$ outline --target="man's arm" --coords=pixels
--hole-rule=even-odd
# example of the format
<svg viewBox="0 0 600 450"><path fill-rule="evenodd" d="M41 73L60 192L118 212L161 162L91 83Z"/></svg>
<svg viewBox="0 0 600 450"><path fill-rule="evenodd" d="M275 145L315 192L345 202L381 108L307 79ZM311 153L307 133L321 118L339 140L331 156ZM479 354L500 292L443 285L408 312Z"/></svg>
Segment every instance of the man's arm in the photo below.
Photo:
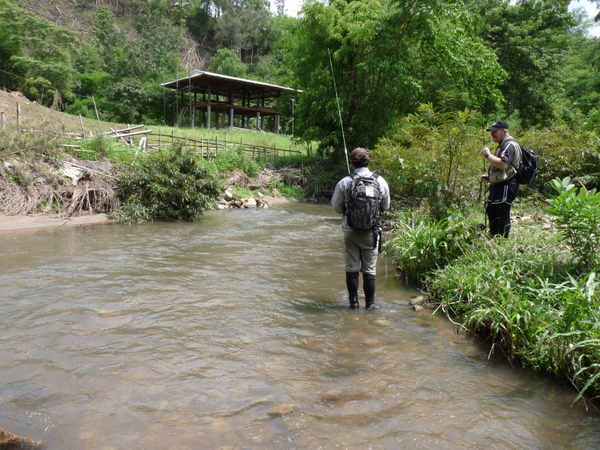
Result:
<svg viewBox="0 0 600 450"><path fill-rule="evenodd" d="M386 211L389 210L390 206L390 197L389 186L386 181L386 180L381 177L380 176L379 181L381 189L382 198L381 207L382 211Z"/></svg>
<svg viewBox="0 0 600 450"><path fill-rule="evenodd" d="M491 153L488 147L483 147L481 150L481 154L486 158L491 165L499 169L504 170L508 169L509 165L499 157L496 156Z"/></svg>
<svg viewBox="0 0 600 450"><path fill-rule="evenodd" d="M345 193L343 183L343 179L337 183L331 200L331 204L335 211L341 214L344 214L345 200Z"/></svg>

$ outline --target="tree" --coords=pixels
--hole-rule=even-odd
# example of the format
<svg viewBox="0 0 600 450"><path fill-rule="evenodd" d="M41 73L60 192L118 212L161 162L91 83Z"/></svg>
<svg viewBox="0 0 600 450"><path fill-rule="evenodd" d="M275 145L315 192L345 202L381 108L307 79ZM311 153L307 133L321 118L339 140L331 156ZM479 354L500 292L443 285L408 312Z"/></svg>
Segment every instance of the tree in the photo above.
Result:
<svg viewBox="0 0 600 450"><path fill-rule="evenodd" d="M29 85L27 91L31 100L45 101L48 105L54 102L55 94L59 91L66 93L70 92L74 73L72 57L75 52L74 45L76 41L74 34L62 27L57 26L49 21L38 17L34 14L21 8L11 0L0 0L0 62L4 70L20 77L5 85ZM46 95L49 89L53 95Z"/></svg>
<svg viewBox="0 0 600 450"><path fill-rule="evenodd" d="M495 56L474 33L473 22L478 19L461 1L443 0L376 0L356 1L334 0L329 7L317 1L310 1L303 7L303 15L291 36L287 38L288 56L286 63L292 68L299 88L304 90L298 106L298 131L302 140L320 140L324 146L341 147L340 128L329 56L330 52L339 97L342 120L350 146L371 146L392 129L399 118L414 111L422 100L435 101L438 90L455 90L463 94L463 101L475 107L490 98L495 99L500 96L495 86L502 81L504 74L498 65Z"/></svg>
<svg viewBox="0 0 600 450"><path fill-rule="evenodd" d="M249 64L253 64L256 53L261 49L265 47L265 36L268 30L267 24L270 17L263 0L253 0L239 1L231 0L223 3L223 14L216 19L216 33L215 37L221 48L230 48L237 52L239 58L243 61Z"/></svg>
<svg viewBox="0 0 600 450"><path fill-rule="evenodd" d="M502 108L506 117L517 113L524 127L546 123L555 116L554 106L563 96L563 81L562 70L570 40L569 29L576 24L574 16L568 10L570 0L519 0L515 6L503 0L475 0L474 9L485 19L480 23L479 34L496 55L499 62L508 75L505 82L500 86L503 96ZM494 112L495 105L488 107L488 112Z"/></svg>
<svg viewBox="0 0 600 450"><path fill-rule="evenodd" d="M580 34L576 34L572 39L569 55L564 64L565 82L566 95L570 105L575 107L580 111L586 114L600 105L600 39L591 39Z"/></svg>
<svg viewBox="0 0 600 450"><path fill-rule="evenodd" d="M242 78L246 76L248 68L238 57L236 53L232 50L224 49L220 49L211 59L211 64L208 69L209 71L225 75Z"/></svg>

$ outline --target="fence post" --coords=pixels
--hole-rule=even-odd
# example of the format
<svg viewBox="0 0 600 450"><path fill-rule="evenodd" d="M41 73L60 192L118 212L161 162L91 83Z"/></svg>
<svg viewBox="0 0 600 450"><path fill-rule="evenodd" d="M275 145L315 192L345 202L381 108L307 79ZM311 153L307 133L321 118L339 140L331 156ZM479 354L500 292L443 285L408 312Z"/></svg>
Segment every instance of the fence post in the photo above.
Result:
<svg viewBox="0 0 600 450"><path fill-rule="evenodd" d="M81 114L79 114L80 123L82 131L82 140L86 139L85 138L85 131L83 122Z"/></svg>
<svg viewBox="0 0 600 450"><path fill-rule="evenodd" d="M16 108L17 106L17 121L18 133L21 133L21 110L20 103L17 103Z"/></svg>

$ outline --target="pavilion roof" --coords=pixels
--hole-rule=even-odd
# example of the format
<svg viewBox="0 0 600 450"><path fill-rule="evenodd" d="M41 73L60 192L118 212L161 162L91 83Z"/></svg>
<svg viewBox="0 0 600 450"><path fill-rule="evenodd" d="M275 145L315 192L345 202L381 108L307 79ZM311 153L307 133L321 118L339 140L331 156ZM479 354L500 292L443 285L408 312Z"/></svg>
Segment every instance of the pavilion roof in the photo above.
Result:
<svg viewBox="0 0 600 450"><path fill-rule="evenodd" d="M303 91L295 89L257 81L218 74L199 70L195 70L189 76L173 81L160 84L168 88L179 90L185 90L189 92L208 92L209 85L211 95L229 96L232 91L236 98L243 98L251 99L277 97L284 91L301 93Z"/></svg>

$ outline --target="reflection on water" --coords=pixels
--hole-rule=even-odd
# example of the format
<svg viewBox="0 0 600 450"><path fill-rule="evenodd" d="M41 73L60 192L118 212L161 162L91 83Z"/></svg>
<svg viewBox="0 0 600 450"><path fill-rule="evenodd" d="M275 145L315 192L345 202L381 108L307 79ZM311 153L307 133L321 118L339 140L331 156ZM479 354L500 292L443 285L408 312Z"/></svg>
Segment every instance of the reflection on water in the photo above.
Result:
<svg viewBox="0 0 600 450"><path fill-rule="evenodd" d="M303 449L310 448L594 448L600 441L600 414L583 410L583 403L570 407L575 393L486 357L489 349L457 333L445 319L409 309L406 301L416 293L402 287L394 276L393 263L382 257L378 271L378 296L383 309L376 311L349 311L346 306L339 218L325 205L290 204L267 210L212 211L199 223L156 223L137 226L108 225L0 234L0 313L3 319L0 335L0 426L16 434L43 441L46 448L182 449L193 448Z"/></svg>

